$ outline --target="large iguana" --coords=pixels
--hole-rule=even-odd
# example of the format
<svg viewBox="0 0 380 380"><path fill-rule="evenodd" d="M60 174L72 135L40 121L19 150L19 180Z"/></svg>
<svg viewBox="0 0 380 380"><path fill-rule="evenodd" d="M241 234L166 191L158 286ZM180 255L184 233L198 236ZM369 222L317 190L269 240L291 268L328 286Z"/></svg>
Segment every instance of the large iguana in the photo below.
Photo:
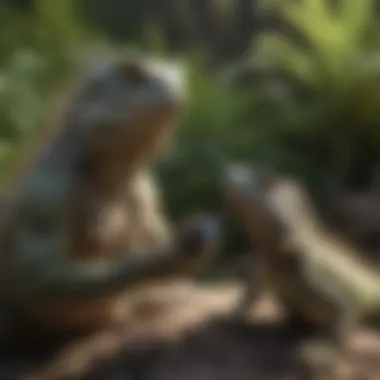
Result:
<svg viewBox="0 0 380 380"><path fill-rule="evenodd" d="M338 236L322 223L307 192L296 180L273 173L269 174L247 167L234 165L228 168L224 176L225 198L231 209L241 219L250 240L256 246L259 259L259 264L252 276L240 310L244 314L264 286L270 286L288 312L290 320L296 324L308 325L332 333L330 336L337 345L343 344L349 332L365 315L377 314L380 310L380 274L364 261L362 253L348 241Z"/></svg>
<svg viewBox="0 0 380 380"><path fill-rule="evenodd" d="M116 317L118 303L127 287L138 282L187 273L206 261L214 250L218 226L212 218L200 217L177 237L163 214L159 194L147 167L162 148L162 144L185 101L185 87L181 67L174 63L141 57L111 57L92 62L70 96L69 101L58 121L56 130L29 166L14 189L2 219L0 240L1 296L4 304L2 320L5 332L19 318L60 329L77 329L92 328L112 322Z"/></svg>

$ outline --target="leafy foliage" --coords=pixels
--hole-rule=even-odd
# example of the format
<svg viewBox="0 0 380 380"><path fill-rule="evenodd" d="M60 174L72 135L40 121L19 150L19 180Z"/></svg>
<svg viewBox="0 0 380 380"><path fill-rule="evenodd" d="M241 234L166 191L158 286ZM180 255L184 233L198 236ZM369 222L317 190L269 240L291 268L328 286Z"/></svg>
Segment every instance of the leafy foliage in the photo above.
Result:
<svg viewBox="0 0 380 380"><path fill-rule="evenodd" d="M288 145L292 150L291 154L297 162L306 164L296 170L303 178L313 181L316 187L318 183L328 184L329 190L320 188L319 191L326 191L329 196L347 186L367 185L373 169L378 162L377 151L379 147L379 75L380 71L379 53L380 43L374 0L364 0L359 2L347 0L335 1L335 6L330 0L308 0L297 2L284 0L276 3L276 11L289 20L308 41L308 46L304 47L283 36L264 33L249 55L248 64L253 72L267 78L265 86L274 86L286 94L287 108L276 114L282 120L280 130L284 136L272 135L272 140L282 140L282 147ZM278 103L284 104L284 100L277 96L272 96L272 109L282 110ZM312 142L319 147L312 148ZM297 157L298 151L302 156Z"/></svg>
<svg viewBox="0 0 380 380"><path fill-rule="evenodd" d="M70 63L66 60L68 48L83 41L85 32L73 22L71 11L72 1L58 1L53 3L41 0L34 0L34 14L17 11L5 3L0 6L0 13L4 18L3 27L8 31L0 36L0 171L5 175L16 148L24 141L34 135L43 121L47 112L46 99L56 85L66 78L70 68Z"/></svg>

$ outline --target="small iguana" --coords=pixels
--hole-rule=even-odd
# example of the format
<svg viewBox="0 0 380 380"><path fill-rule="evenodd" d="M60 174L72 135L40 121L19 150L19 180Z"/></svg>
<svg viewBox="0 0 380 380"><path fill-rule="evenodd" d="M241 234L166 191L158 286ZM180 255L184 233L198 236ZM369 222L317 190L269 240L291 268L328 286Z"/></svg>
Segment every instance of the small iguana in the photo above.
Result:
<svg viewBox="0 0 380 380"><path fill-rule="evenodd" d="M2 330L7 333L18 318L61 330L78 330L95 328L114 321L118 303L126 288L136 283L190 272L206 262L214 251L218 230L216 221L206 216L199 217L184 231L176 237L163 213L156 185L147 167L162 148L162 143L178 115L185 100L184 82L181 67L173 63L140 57L133 58L111 57L91 63L71 95L52 137L30 164L13 191L2 218L0 241L1 298L6 306L1 318Z"/></svg>
<svg viewBox="0 0 380 380"><path fill-rule="evenodd" d="M274 173L268 174L247 167L235 165L226 169L224 180L225 197L227 204L242 221L249 238L258 250L260 264L250 280L240 311L245 314L263 286L270 286L279 300L288 311L291 321L316 327L331 333L333 340L338 346L343 344L350 331L363 317L380 312L380 274L363 260L364 255L347 241L333 233L321 222L307 193L297 181Z"/></svg>

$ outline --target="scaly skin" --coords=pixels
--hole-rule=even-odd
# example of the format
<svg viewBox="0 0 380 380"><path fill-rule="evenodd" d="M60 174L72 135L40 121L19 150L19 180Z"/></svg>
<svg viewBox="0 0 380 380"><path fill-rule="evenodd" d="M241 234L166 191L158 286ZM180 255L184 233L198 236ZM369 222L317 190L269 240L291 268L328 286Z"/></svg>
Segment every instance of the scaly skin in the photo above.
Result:
<svg viewBox="0 0 380 380"><path fill-rule="evenodd" d="M126 288L136 283L190 272L209 259L218 235L215 220L205 217L198 219L188 230L177 237L173 236L172 229L162 212L160 198L147 166L162 148L162 144L184 103L184 87L181 70L173 64L141 58L122 59L116 58L92 63L72 94L70 100L59 121L57 130L28 168L14 190L2 219L1 240L2 296L24 319L59 329L89 329L113 322L117 306Z"/></svg>
<svg viewBox="0 0 380 380"><path fill-rule="evenodd" d="M365 255L346 241L331 232L321 222L307 193L297 181L274 174L269 176L247 167L233 166L227 169L224 182L226 201L231 208L242 220L248 235L259 251L261 266L257 269L261 275L257 277L258 285L248 284L247 294L242 306L242 313L253 302L260 288L268 285L272 287L279 299L288 310L291 317L310 325L330 331L335 343L343 344L349 332L364 316L380 312L380 274L364 262Z"/></svg>

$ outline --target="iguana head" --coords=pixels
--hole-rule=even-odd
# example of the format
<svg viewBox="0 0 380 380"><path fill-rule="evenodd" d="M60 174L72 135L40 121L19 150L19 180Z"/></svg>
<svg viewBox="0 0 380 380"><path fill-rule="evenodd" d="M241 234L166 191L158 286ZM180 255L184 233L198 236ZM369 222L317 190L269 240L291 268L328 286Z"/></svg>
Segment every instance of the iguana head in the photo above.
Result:
<svg viewBox="0 0 380 380"><path fill-rule="evenodd" d="M238 219L241 220L250 238L255 246L258 245L259 249L268 249L272 250L279 238L282 231L277 219L273 214L268 201L268 196L267 192L270 187L271 180L269 174L267 175L262 171L255 170L249 166L239 165L229 165L225 170L222 182L223 195L227 206Z"/></svg>
<svg viewBox="0 0 380 380"><path fill-rule="evenodd" d="M267 191L269 189L270 181L270 176L266 177L264 171L255 170L249 166L233 164L231 164L226 167L223 178L223 186L224 192L229 202L242 213L249 212L250 208L254 205L258 206L259 204L263 205L266 203Z"/></svg>
<svg viewBox="0 0 380 380"><path fill-rule="evenodd" d="M185 90L182 67L173 62L155 60L143 57L117 58L112 57L100 59L91 63L85 72L75 90L68 109L69 120L67 124L73 133L80 137L87 146L93 149L108 152L126 152L146 155L156 150L170 129L171 122L175 119L184 101Z"/></svg>
<svg viewBox="0 0 380 380"><path fill-rule="evenodd" d="M292 230L299 227L301 223L308 222L313 214L312 205L307 193L299 183L291 178L283 176L270 170L252 168L248 166L242 166L232 165L226 169L224 180L224 185L227 201L240 215L252 221L259 218L259 216L269 218L278 222Z"/></svg>

